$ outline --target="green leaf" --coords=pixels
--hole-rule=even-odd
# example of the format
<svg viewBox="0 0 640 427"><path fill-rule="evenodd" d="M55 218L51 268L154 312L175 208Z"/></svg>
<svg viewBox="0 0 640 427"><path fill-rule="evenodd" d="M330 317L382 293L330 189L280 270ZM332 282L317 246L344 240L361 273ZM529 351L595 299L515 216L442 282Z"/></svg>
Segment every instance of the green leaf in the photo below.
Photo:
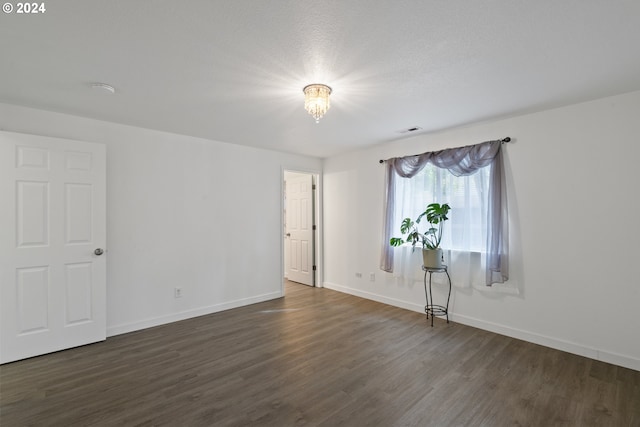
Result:
<svg viewBox="0 0 640 427"><path fill-rule="evenodd" d="M393 246L399 246L403 244L404 242L405 241L401 238L394 237L390 239L390 245Z"/></svg>
<svg viewBox="0 0 640 427"><path fill-rule="evenodd" d="M404 234L408 233L414 225L413 221L409 218L406 218L402 221L400 231Z"/></svg>

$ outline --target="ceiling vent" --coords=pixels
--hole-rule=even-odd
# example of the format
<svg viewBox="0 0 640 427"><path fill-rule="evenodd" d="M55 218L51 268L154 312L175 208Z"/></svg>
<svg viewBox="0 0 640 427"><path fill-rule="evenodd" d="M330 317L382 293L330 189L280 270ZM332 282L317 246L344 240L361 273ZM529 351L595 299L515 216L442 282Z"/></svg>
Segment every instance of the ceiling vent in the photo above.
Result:
<svg viewBox="0 0 640 427"><path fill-rule="evenodd" d="M414 132L421 130L422 130L422 128L418 126L414 126L409 128L396 131L401 134L402 134Z"/></svg>

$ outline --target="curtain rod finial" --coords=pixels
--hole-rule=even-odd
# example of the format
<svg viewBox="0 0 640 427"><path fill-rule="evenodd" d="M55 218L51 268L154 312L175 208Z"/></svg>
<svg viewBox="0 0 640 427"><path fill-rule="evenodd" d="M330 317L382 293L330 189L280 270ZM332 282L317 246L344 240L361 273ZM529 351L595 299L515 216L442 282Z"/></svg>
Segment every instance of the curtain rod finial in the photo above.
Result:
<svg viewBox="0 0 640 427"><path fill-rule="evenodd" d="M511 141L511 138L510 137L506 137L500 142L505 143L507 143Z"/></svg>
<svg viewBox="0 0 640 427"><path fill-rule="evenodd" d="M380 165L381 164L385 162L384 160L379 160Z"/></svg>

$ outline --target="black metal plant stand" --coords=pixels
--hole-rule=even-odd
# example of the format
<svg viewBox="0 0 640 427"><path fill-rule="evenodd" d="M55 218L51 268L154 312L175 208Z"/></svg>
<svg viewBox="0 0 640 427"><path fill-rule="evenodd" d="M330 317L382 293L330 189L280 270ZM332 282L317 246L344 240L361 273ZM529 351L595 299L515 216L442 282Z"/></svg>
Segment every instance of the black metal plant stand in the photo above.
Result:
<svg viewBox="0 0 640 427"><path fill-rule="evenodd" d="M448 268L445 264L442 268L437 268L427 267L423 266L422 268L425 273L424 278L425 295L426 301L425 312L428 320L431 314L431 325L433 328L433 320L434 316L446 316L447 323L449 323L448 313L448 309L451 293L451 279L448 272ZM444 273L447 275L449 286L446 306L433 304L433 296L431 287L432 277L432 273ZM427 287L427 274L429 275L428 288Z"/></svg>

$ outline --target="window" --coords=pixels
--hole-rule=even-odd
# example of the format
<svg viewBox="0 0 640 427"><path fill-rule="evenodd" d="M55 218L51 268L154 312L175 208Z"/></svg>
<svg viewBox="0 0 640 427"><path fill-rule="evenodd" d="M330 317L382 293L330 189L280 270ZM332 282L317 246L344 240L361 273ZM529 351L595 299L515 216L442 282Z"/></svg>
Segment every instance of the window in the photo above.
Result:
<svg viewBox="0 0 640 427"><path fill-rule="evenodd" d="M455 176L445 169L438 168L430 164L422 169L418 174L411 178L396 178L395 183L396 204L394 213L395 235L400 235L399 226L402 219L408 217L415 219L425 208L431 202L448 203L452 208L448 215L449 219L445 224L443 238L441 245L443 249L481 253L486 251L488 187L490 166L482 168L472 175L459 177ZM424 224L420 231L424 231Z"/></svg>
<svg viewBox="0 0 640 427"><path fill-rule="evenodd" d="M415 218L429 202L449 203L455 213L451 213L450 232L441 245L449 250L449 269L455 268L468 277L464 283L477 284L480 270L484 271L482 282L487 286L509 280L509 247L508 210L504 164L501 146L504 141L496 140L479 144L396 158L386 160L384 199L384 214L380 266L382 270L392 273L396 267L395 251L388 244L403 217Z"/></svg>

